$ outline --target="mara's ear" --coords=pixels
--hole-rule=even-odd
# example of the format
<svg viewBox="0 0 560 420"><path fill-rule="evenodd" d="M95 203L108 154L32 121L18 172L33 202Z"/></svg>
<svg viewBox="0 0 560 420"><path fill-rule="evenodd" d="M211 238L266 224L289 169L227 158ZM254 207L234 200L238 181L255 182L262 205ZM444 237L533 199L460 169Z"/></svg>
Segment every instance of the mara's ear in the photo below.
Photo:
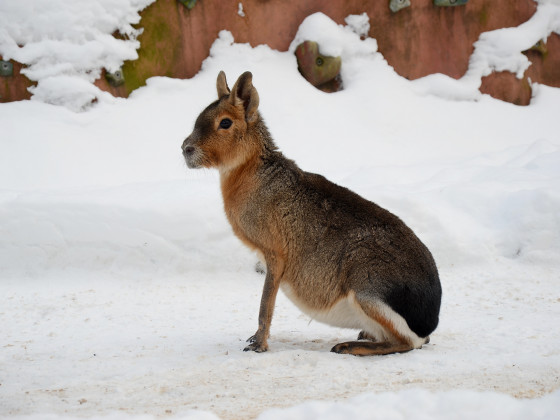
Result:
<svg viewBox="0 0 560 420"><path fill-rule="evenodd" d="M257 120L257 111L259 103L259 97L257 91L252 84L252 73L247 71L241 75L234 85L229 99L231 103L235 105L240 102L243 104L245 111L245 119L249 124Z"/></svg>
<svg viewBox="0 0 560 420"><path fill-rule="evenodd" d="M218 100L222 97L230 94L230 90L227 84L226 76L223 70L218 75L216 84L217 88Z"/></svg>

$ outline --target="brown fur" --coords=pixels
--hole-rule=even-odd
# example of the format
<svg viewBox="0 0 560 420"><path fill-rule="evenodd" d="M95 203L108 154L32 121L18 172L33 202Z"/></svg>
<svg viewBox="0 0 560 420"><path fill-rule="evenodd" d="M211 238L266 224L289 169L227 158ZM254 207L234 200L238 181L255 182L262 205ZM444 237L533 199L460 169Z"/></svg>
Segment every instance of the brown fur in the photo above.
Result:
<svg viewBox="0 0 560 420"><path fill-rule="evenodd" d="M387 342L382 343L358 341L353 341L336 344L331 351L340 354L350 354L358 356L383 355L395 353L401 353L408 352L414 348L406 344L395 344Z"/></svg>
<svg viewBox="0 0 560 420"><path fill-rule="evenodd" d="M187 165L191 168L216 167L219 171L225 212L235 234L264 259L267 269L259 313L259 326L245 350L266 351L276 296L281 285L288 296L307 313L321 321L347 327L364 329L359 337L376 340L341 343L331 351L358 355L383 354L408 351L427 342L428 336L437 326L441 297L441 288L436 266L429 251L406 225L394 215L345 188L332 183L321 176L303 171L278 151L258 110L259 96L252 83L252 75L248 72L242 74L230 91L224 73L220 72L216 85L219 99L207 107L197 118L193 132L184 142L182 148Z"/></svg>

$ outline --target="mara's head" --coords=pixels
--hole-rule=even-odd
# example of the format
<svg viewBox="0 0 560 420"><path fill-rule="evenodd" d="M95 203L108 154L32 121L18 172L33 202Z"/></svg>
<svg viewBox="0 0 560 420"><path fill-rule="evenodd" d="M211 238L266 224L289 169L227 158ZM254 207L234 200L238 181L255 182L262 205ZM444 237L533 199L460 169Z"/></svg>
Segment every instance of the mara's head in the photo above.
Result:
<svg viewBox="0 0 560 420"><path fill-rule="evenodd" d="M249 71L242 74L230 90L227 84L225 73L221 71L217 78L217 89L218 99L201 112L196 121L193 131L184 141L182 145L183 156L189 168L207 168L216 167L220 169L232 168L242 163L259 149L259 135L252 135L261 119L258 112L259 96L252 84L252 75Z"/></svg>

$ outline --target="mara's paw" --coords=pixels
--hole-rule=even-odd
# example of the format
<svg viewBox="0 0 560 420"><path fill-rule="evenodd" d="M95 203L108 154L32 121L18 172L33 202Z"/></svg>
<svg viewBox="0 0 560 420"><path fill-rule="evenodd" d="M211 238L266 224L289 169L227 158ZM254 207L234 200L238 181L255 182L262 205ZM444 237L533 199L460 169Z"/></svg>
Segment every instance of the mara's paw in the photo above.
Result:
<svg viewBox="0 0 560 420"><path fill-rule="evenodd" d="M350 342L346 342L344 343L340 343L331 348L331 352L337 353L340 354L353 354L352 350L353 348L352 344Z"/></svg>
<svg viewBox="0 0 560 420"><path fill-rule="evenodd" d="M245 351L253 351L259 353L265 352L268 350L268 346L266 342L267 341L263 342L263 340L258 339L257 334L255 334L245 341L251 343L242 350Z"/></svg>
<svg viewBox="0 0 560 420"><path fill-rule="evenodd" d="M255 341L244 348L243 351L247 352L248 351L253 351L259 353L265 352L269 349L268 348L267 344L259 343Z"/></svg>

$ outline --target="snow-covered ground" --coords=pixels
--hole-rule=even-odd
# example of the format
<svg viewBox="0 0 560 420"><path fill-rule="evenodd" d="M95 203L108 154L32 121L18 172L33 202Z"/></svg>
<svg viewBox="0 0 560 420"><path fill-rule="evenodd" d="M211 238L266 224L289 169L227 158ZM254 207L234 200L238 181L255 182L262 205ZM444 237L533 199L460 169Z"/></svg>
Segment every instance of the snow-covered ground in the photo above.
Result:
<svg viewBox="0 0 560 420"><path fill-rule="evenodd" d="M200 73L190 81L155 77L126 100L104 97L86 111L76 114L73 96L62 106L43 103L54 91L25 102L0 105L0 418L51 419L85 417L110 420L147 419L164 416L176 419L307 419L493 418L498 419L554 418L560 409L560 162L560 89L535 85L532 105L522 108L478 94L471 102L455 100L472 87L472 78L449 86L442 78L412 82L399 77L376 50L376 43L315 14L303 24L291 50L302 37L315 39L343 57L344 91L325 95L300 77L293 53L236 44L229 33L222 31ZM336 329L309 320L281 294L278 300L267 354L244 353L245 339L255 332L263 277L254 270L256 259L234 236L224 216L216 172L187 170L179 149L202 108L215 98L215 78L222 68L232 83L242 71L251 70L260 95L261 110L279 147L306 170L318 172L393 211L412 227L433 252L439 268L444 292L440 325L424 348L405 354L367 358L336 355L328 352L337 341L353 339L358 331ZM557 4L546 2L551 11L547 24L528 26L532 38L556 29ZM485 38L511 45L508 33ZM508 50L511 67L518 66L520 57Z"/></svg>

